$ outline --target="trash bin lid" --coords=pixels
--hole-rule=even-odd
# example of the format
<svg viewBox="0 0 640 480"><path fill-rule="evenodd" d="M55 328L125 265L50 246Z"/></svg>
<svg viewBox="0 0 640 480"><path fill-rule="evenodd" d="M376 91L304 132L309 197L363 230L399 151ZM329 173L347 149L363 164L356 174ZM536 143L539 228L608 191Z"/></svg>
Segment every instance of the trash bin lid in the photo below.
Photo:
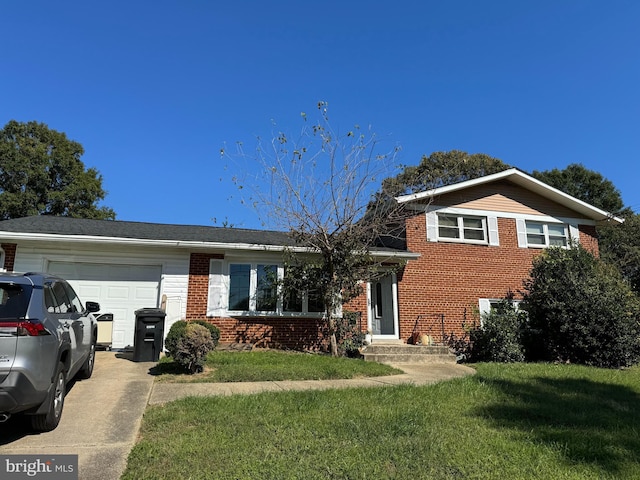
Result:
<svg viewBox="0 0 640 480"><path fill-rule="evenodd" d="M137 317L144 317L148 316L159 317L163 317L163 319L166 315L166 312L163 310L159 308L143 308L135 311L136 318Z"/></svg>

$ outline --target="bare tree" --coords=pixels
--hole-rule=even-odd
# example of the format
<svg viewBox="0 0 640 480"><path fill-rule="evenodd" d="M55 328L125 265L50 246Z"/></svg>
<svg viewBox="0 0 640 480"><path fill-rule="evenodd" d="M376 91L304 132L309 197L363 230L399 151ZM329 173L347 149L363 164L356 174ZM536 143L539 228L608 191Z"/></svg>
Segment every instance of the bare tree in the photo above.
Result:
<svg viewBox="0 0 640 480"><path fill-rule="evenodd" d="M294 138L279 130L266 146L260 139L254 153L247 156L240 145L236 155L257 162L260 168L255 173L236 180L239 188L249 192L248 200L258 211L266 226L288 232L299 247L307 249L289 249L285 256L285 269L287 273L282 284L285 296L299 292L319 296L324 307L324 319L329 336L331 353L337 355L337 324L342 304L360 293L362 283L379 274L376 258L370 254L382 236L389 235L401 209L392 197L381 195L379 191L382 180L397 172L395 161L399 148L395 145L382 152L383 144L371 130L364 130L357 126L341 134L334 130L329 122L327 102L319 102L317 106L317 118L312 120L302 113L303 126L299 134Z"/></svg>

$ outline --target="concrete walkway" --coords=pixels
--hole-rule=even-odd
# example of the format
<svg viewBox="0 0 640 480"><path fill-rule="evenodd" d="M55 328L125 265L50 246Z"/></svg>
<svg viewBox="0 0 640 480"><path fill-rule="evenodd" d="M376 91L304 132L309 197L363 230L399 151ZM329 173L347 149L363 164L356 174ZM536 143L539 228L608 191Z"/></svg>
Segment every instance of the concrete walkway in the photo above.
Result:
<svg viewBox="0 0 640 480"><path fill-rule="evenodd" d="M476 371L464 365L444 364L412 364L392 365L406 373L400 375L343 380L274 381L233 383L155 383L149 399L149 405L161 404L189 396L225 396L237 394L249 394L290 390L321 390L342 388L394 386L403 384L422 385L432 384L441 381L472 374Z"/></svg>

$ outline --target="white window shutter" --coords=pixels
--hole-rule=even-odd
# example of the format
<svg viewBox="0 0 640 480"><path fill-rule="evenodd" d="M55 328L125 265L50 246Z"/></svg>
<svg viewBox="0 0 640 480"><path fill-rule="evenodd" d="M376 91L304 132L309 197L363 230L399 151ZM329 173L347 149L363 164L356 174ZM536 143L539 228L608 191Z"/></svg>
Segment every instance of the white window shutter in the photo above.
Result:
<svg viewBox="0 0 640 480"><path fill-rule="evenodd" d="M482 298L480 299L479 300L479 310L481 314L486 314L490 312L491 308L491 306L490 299Z"/></svg>
<svg viewBox="0 0 640 480"><path fill-rule="evenodd" d="M488 225L489 245L494 246L499 246L498 222L497 217L488 217L487 219Z"/></svg>
<svg viewBox="0 0 640 480"><path fill-rule="evenodd" d="M434 242L438 242L438 219L436 211L427 211L426 214L427 236L427 241Z"/></svg>
<svg viewBox="0 0 640 480"><path fill-rule="evenodd" d="M580 242L580 236L579 229L577 224L569 224L569 240L568 244L569 246L578 245Z"/></svg>
<svg viewBox="0 0 640 480"><path fill-rule="evenodd" d="M482 297L479 301L480 324L482 326L484 322L484 316L490 313L491 309L491 304L490 299L484 299Z"/></svg>
<svg viewBox="0 0 640 480"><path fill-rule="evenodd" d="M524 219L516 219L517 234L518 242L518 247L523 248L528 248L527 240L526 227L526 223Z"/></svg>
<svg viewBox="0 0 640 480"><path fill-rule="evenodd" d="M223 260L213 259L210 262L208 294L208 304L207 311L209 315L216 316L222 316L225 309L225 288L223 270Z"/></svg>

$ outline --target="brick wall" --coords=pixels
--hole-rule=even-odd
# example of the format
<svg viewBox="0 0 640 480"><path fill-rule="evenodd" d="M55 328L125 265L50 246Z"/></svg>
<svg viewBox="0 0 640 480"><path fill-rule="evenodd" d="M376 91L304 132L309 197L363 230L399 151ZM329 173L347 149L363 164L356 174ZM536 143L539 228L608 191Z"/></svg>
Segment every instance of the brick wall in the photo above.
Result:
<svg viewBox="0 0 640 480"><path fill-rule="evenodd" d="M493 246L440 242L427 242L425 214L407 219L407 250L422 255L416 260L411 260L398 275L398 298L400 338L405 341L409 340L419 315L418 333L427 333L439 339L442 333L442 319L446 335L452 332L461 335L464 323L470 324L478 319L478 299L483 298L503 298L510 292L520 299L524 279L528 278L533 258L543 251L539 249L527 249L518 247L515 219L498 218L500 246ZM580 225L580 239L582 246L598 254L597 234L594 227ZM366 296L362 295L351 304L357 304L366 312Z"/></svg>
<svg viewBox="0 0 640 480"><path fill-rule="evenodd" d="M234 318L216 317L210 317L205 319L219 328L221 333L220 342L249 343L260 347L281 348L288 348L298 350L323 350L327 348L320 318L292 317L238 317Z"/></svg>
<svg viewBox="0 0 640 480"><path fill-rule="evenodd" d="M0 246L4 252L5 255L3 268L8 272L12 272L14 269L17 246L16 244L2 243Z"/></svg>

